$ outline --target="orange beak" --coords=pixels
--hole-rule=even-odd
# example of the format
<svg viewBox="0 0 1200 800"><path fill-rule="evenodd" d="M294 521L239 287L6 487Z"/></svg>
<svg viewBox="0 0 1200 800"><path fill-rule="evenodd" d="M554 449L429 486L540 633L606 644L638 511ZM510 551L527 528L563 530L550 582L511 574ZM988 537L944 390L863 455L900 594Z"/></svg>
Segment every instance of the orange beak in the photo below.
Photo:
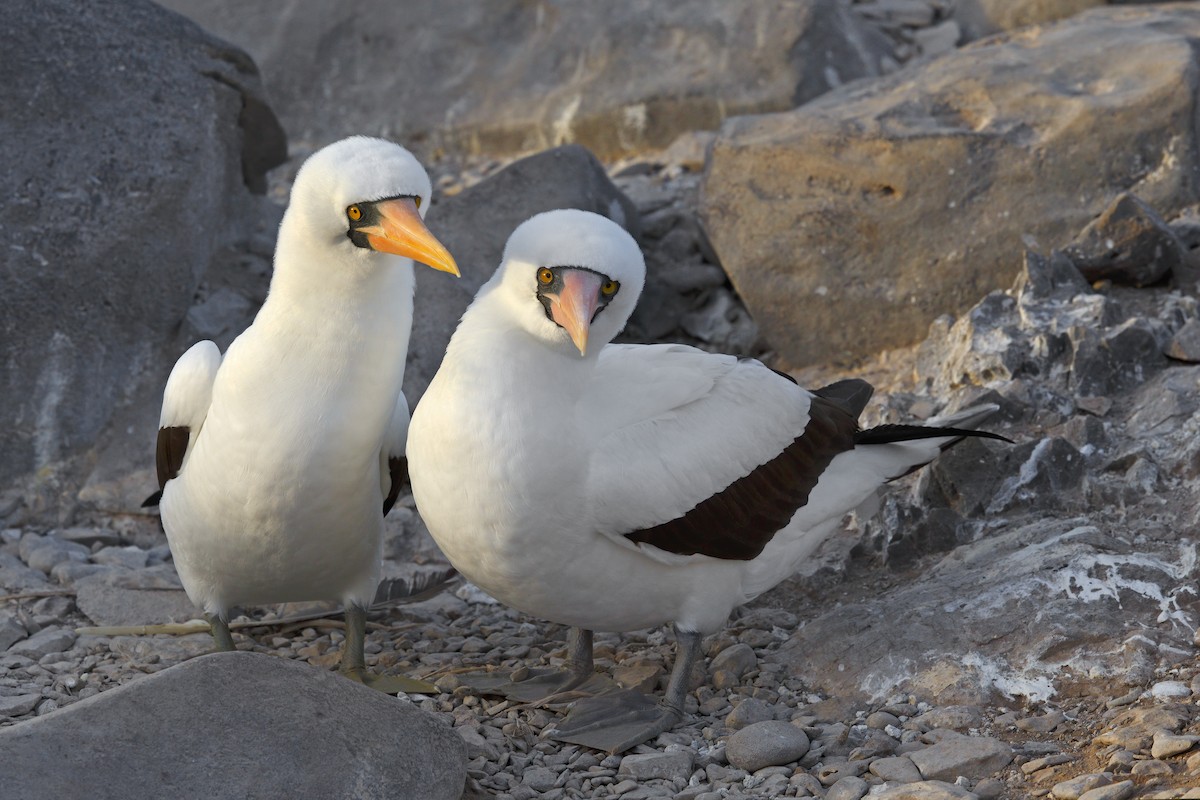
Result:
<svg viewBox="0 0 1200 800"><path fill-rule="evenodd" d="M426 227L412 198L398 198L378 203L376 207L380 215L380 222L376 225L359 228L373 249L413 259L440 271L447 272L458 277L460 273L454 258Z"/></svg>
<svg viewBox="0 0 1200 800"><path fill-rule="evenodd" d="M602 277L595 273L583 270L566 270L561 273L564 287L560 294L549 296L552 319L568 333L582 356L586 355L587 340L591 322L597 308Z"/></svg>

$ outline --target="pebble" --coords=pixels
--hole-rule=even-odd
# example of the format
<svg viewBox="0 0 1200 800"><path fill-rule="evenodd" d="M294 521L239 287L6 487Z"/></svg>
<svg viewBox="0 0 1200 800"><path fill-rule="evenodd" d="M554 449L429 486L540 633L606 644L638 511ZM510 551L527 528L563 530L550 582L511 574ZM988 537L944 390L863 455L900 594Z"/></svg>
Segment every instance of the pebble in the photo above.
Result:
<svg viewBox="0 0 1200 800"><path fill-rule="evenodd" d="M926 779L952 781L961 775L971 778L987 777L1003 768L1012 758L1012 748L1000 740L989 737L973 737L951 734L930 747L912 752L909 756Z"/></svg>
<svg viewBox="0 0 1200 800"><path fill-rule="evenodd" d="M60 653L68 649L75 643L77 636L73 631L59 627L48 627L11 646L7 652L12 655L24 656L36 660L52 653Z"/></svg>
<svg viewBox="0 0 1200 800"><path fill-rule="evenodd" d="M28 631L14 615L2 612L0 612L0 652L8 650L10 646L24 638L28 635Z"/></svg>
<svg viewBox="0 0 1200 800"><path fill-rule="evenodd" d="M981 727L984 721L982 710L978 706L962 705L956 705L932 709L921 716L921 722L931 728L943 728L961 731Z"/></svg>
<svg viewBox="0 0 1200 800"><path fill-rule="evenodd" d="M15 717L24 715L32 711L42 699L42 694L21 694L12 696L0 696L0 717Z"/></svg>
<svg viewBox="0 0 1200 800"><path fill-rule="evenodd" d="M1084 793L1098 787L1110 785L1112 781L1112 772L1100 772L1081 775L1056 784L1051 788L1051 795L1058 800L1077 800Z"/></svg>
<svg viewBox="0 0 1200 800"><path fill-rule="evenodd" d="M1157 776L1168 776L1173 774L1173 769L1167 762L1157 759L1147 759L1135 763L1132 768L1131 774L1138 777Z"/></svg>
<svg viewBox="0 0 1200 800"><path fill-rule="evenodd" d="M731 730L739 730L755 724L774 719L774 708L763 701L753 698L748 698L733 708L725 720L725 725Z"/></svg>
<svg viewBox="0 0 1200 800"><path fill-rule="evenodd" d="M618 771L618 777L627 777L639 780L664 779L668 780L679 779L686 781L693 771L695 753L686 748L674 751L628 755L624 757Z"/></svg>
<svg viewBox="0 0 1200 800"><path fill-rule="evenodd" d="M769 720L756 723L742 729L730 736L726 743L726 756L730 764L750 772L766 767L791 763L803 757L809 750L810 742L804 731L790 723L776 720Z"/></svg>
<svg viewBox="0 0 1200 800"><path fill-rule="evenodd" d="M1190 750L1200 741L1200 737L1179 735L1160 730L1154 734L1151 754L1154 758L1161 759L1181 754Z"/></svg>
<svg viewBox="0 0 1200 800"><path fill-rule="evenodd" d="M856 776L847 776L840 779L828 789L825 795L825 800L860 800L869 791L869 783Z"/></svg>
<svg viewBox="0 0 1200 800"><path fill-rule="evenodd" d="M870 795L871 800L977 800L978 795L958 785L941 781L923 781L919 783L901 785L896 787L890 787L877 794Z"/></svg>
<svg viewBox="0 0 1200 800"><path fill-rule="evenodd" d="M1133 782L1127 780L1122 782L1096 788L1088 791L1079 796L1079 800L1127 800L1135 795L1136 787Z"/></svg>
<svg viewBox="0 0 1200 800"><path fill-rule="evenodd" d="M1190 686L1186 683L1179 681L1161 681L1154 684L1150 689L1150 693L1153 698L1159 701L1170 701L1190 697L1192 693Z"/></svg>
<svg viewBox="0 0 1200 800"><path fill-rule="evenodd" d="M910 758L905 756L882 758L872 761L869 768L870 772L886 782L912 783L922 781L922 775Z"/></svg>
<svg viewBox="0 0 1200 800"><path fill-rule="evenodd" d="M148 562L148 552L135 546L127 546L125 547L105 547L92 554L91 559L94 563L110 566L124 567L131 569L140 569L146 567Z"/></svg>
<svg viewBox="0 0 1200 800"><path fill-rule="evenodd" d="M1052 731L1065 721L1066 717L1065 713L1060 710L1040 716L1028 717L1016 720L1014 724L1019 729L1027 732L1046 733Z"/></svg>

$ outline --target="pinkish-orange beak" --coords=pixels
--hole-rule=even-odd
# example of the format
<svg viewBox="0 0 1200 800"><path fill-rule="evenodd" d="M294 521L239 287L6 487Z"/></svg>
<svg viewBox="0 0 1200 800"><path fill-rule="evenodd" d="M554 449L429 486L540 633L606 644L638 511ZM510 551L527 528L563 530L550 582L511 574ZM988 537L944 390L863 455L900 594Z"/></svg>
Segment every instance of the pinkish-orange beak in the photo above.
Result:
<svg viewBox="0 0 1200 800"><path fill-rule="evenodd" d="M379 224L359 228L373 249L413 259L437 270L460 276L460 272L454 259L445 247L433 235L424 224L413 198L403 197L377 203L376 207L380 215Z"/></svg>
<svg viewBox="0 0 1200 800"><path fill-rule="evenodd" d="M562 271L563 289L558 295L549 295L552 319L568 333L582 356L586 355L587 340L591 322L597 308L602 277L596 273L584 270L571 269Z"/></svg>

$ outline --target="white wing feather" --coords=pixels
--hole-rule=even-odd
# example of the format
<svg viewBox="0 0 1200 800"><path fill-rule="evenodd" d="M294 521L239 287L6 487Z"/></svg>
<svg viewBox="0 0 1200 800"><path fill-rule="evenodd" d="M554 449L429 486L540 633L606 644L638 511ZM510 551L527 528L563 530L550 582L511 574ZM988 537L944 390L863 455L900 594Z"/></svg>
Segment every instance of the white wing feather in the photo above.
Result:
<svg viewBox="0 0 1200 800"><path fill-rule="evenodd" d="M603 351L579 418L582 428L595 424L599 439L593 443L588 482L589 505L594 529L632 547L622 534L672 520L774 457L806 429L811 395L758 362L711 354L690 347L676 346L610 346ZM662 557L674 563L692 558L663 553ZM658 548L644 547L649 554L659 556Z"/></svg>
<svg viewBox="0 0 1200 800"><path fill-rule="evenodd" d="M206 418L211 404L213 386L222 358L219 348L212 341L204 340L195 344L180 357L171 371L164 392L159 428L186 427L190 430L188 450L189 454Z"/></svg>

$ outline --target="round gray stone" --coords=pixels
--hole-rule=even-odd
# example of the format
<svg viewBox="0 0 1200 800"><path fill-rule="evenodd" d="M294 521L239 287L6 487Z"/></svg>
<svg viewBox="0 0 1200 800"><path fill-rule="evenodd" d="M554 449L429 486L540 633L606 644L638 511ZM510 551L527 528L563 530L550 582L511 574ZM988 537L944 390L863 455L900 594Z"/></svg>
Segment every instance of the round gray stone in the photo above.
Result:
<svg viewBox="0 0 1200 800"><path fill-rule="evenodd" d="M790 723L776 720L767 720L750 725L730 736L726 745L726 757L733 766L752 772L765 767L787 764L802 758L808 751L810 742L804 731Z"/></svg>

